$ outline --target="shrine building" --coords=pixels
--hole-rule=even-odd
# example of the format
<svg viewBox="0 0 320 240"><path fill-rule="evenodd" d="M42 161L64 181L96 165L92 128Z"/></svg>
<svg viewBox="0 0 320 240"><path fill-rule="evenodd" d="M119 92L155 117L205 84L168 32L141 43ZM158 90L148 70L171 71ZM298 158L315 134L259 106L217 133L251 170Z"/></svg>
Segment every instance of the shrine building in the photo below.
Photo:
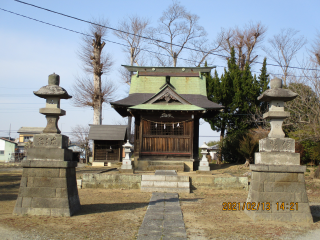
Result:
<svg viewBox="0 0 320 240"><path fill-rule="evenodd" d="M199 119L212 117L217 114L224 107L207 99L206 86L206 78L201 74L210 72L213 67L155 67L133 66L124 66L128 71L133 72L131 79L131 85L128 97L110 104L123 117L132 116L135 118L134 135L134 168L138 170L148 170L165 169L171 165L171 168L181 171L181 166L183 171L192 171L198 163L199 133Z"/></svg>

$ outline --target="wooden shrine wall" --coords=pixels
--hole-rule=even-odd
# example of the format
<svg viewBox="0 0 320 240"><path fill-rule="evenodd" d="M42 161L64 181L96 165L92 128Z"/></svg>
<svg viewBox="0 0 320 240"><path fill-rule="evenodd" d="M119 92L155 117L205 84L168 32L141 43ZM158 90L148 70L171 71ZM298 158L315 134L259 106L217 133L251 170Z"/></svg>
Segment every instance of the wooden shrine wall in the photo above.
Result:
<svg viewBox="0 0 320 240"><path fill-rule="evenodd" d="M182 156L190 158L192 156L193 146L192 148L193 140L193 121L183 121L179 122L179 126L175 121L158 122L150 121L142 119L141 122L142 125L140 129L142 130L141 137L142 138L141 155L157 155L171 157L180 157Z"/></svg>
<svg viewBox="0 0 320 240"><path fill-rule="evenodd" d="M94 161L121 161L121 154L123 141L100 140L94 140ZM111 146L111 150L110 148Z"/></svg>

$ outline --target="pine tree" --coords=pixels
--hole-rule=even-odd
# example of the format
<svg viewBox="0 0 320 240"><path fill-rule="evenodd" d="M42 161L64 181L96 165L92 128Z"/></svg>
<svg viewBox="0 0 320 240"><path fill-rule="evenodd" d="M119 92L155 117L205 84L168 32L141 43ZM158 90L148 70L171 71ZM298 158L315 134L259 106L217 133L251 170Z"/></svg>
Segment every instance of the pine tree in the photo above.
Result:
<svg viewBox="0 0 320 240"><path fill-rule="evenodd" d="M213 77L211 74L207 74L207 89L208 99L224 106L225 110L213 118L205 119L214 131L220 131L220 142L222 143L226 133L231 134L237 131L242 131L252 127L251 120L252 114L254 114L258 104L257 99L260 92L260 81L257 81L256 77L252 75L249 64L247 64L242 72L236 62L234 50L232 48L231 55L228 61L228 69L225 69L223 74L219 77L216 70ZM221 155L219 161L221 161Z"/></svg>
<svg viewBox="0 0 320 240"><path fill-rule="evenodd" d="M259 80L259 95L260 95L269 88L268 86L270 81L269 76L269 74L267 74L267 70L266 63L267 59L265 57L263 63L261 70L260 69L260 74L258 78ZM260 105L260 110L262 113L266 112L268 107L268 103L266 102L261 102Z"/></svg>

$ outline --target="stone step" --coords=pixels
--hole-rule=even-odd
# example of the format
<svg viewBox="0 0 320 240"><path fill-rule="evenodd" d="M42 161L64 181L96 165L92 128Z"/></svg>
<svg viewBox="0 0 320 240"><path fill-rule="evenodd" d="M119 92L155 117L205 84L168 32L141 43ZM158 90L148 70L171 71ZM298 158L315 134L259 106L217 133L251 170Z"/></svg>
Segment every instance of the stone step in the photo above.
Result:
<svg viewBox="0 0 320 240"><path fill-rule="evenodd" d="M184 172L184 165L149 165L147 169L149 170L147 171L163 170L175 170L179 172Z"/></svg>
<svg viewBox="0 0 320 240"><path fill-rule="evenodd" d="M160 188L154 187L141 187L141 191L144 192L163 192L180 193L190 193L190 189L188 188L164 188L158 187Z"/></svg>
<svg viewBox="0 0 320 240"><path fill-rule="evenodd" d="M142 182L145 181L159 181L176 182L189 182L189 176L185 176L171 175L142 175Z"/></svg>
<svg viewBox="0 0 320 240"><path fill-rule="evenodd" d="M190 188L190 182L184 182L160 181L142 181L141 183L141 187L153 187L160 188L158 187L169 188Z"/></svg>
<svg viewBox="0 0 320 240"><path fill-rule="evenodd" d="M190 185L189 176L179 176L175 173L177 172L169 171L156 171L156 175L142 175L141 187L141 191L144 192L175 192L177 193L186 192L190 193ZM163 175L158 175L161 174Z"/></svg>
<svg viewBox="0 0 320 240"><path fill-rule="evenodd" d="M149 165L184 165L184 162L182 161L174 161L170 160L164 161L160 161L154 160L156 161L149 161Z"/></svg>

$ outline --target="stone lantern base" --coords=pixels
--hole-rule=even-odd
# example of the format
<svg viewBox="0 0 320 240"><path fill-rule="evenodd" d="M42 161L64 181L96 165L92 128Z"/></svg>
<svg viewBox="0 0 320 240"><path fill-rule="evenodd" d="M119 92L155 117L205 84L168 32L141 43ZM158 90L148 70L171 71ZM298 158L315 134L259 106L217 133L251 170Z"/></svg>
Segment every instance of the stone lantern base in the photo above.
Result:
<svg viewBox="0 0 320 240"><path fill-rule="evenodd" d="M296 222L301 222L312 223L313 219L311 214L306 191L304 173L306 170L306 166L294 165L273 165L253 164L249 166L252 171L252 175L249 192L245 209L246 214L256 221L273 221ZM254 204L254 210L252 208Z"/></svg>
<svg viewBox="0 0 320 240"><path fill-rule="evenodd" d="M54 161L32 160L24 160L22 163L23 170L19 192L13 214L18 215L22 215L26 214L33 215L58 216L71 216L80 209L80 202L77 188L75 168L77 166L77 162L69 161Z"/></svg>

